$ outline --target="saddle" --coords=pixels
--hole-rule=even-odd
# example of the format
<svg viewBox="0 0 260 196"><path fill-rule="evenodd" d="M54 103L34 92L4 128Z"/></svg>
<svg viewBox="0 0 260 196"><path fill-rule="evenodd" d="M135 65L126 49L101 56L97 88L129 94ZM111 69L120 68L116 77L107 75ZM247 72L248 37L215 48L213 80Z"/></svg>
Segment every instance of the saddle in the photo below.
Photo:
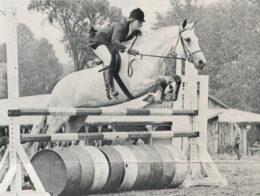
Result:
<svg viewBox="0 0 260 196"><path fill-rule="evenodd" d="M99 72L101 72L109 68L112 68L111 73L112 73L112 77L117 83L123 92L128 98L130 100L134 99L135 97L133 96L125 85L120 76L119 77L119 73L121 66L121 57L119 53L118 52L112 55L111 56L111 60L110 65L99 70ZM100 59L99 58L95 58L95 59L89 61L86 63L90 66L88 67L94 67L103 64L103 61ZM114 83L113 79L112 82L113 87L114 86L113 81Z"/></svg>

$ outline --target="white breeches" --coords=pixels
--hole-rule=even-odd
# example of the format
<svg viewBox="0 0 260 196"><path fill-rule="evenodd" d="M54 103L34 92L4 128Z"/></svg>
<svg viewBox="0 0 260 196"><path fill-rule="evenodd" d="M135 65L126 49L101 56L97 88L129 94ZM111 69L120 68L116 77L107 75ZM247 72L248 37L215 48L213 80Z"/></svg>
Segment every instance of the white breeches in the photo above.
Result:
<svg viewBox="0 0 260 196"><path fill-rule="evenodd" d="M108 49L105 45L101 45L99 46L94 50L93 50L96 55L104 62L104 65L108 66L110 64L111 60L111 55Z"/></svg>

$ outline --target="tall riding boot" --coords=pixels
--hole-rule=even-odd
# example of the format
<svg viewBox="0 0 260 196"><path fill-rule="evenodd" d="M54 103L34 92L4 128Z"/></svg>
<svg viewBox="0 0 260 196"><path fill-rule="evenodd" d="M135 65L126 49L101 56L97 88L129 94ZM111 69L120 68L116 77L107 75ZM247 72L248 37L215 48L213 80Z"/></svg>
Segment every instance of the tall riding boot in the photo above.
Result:
<svg viewBox="0 0 260 196"><path fill-rule="evenodd" d="M111 70L109 68L106 70L104 70L103 74L105 82L106 92L107 97L110 101L112 98L111 96L115 97L118 96L119 93L115 90L112 84L113 81L112 78Z"/></svg>
<svg viewBox="0 0 260 196"><path fill-rule="evenodd" d="M110 92L113 97L117 97L119 94L114 88L113 84L110 82Z"/></svg>
<svg viewBox="0 0 260 196"><path fill-rule="evenodd" d="M105 81L105 86L106 94L108 99L111 100L112 98L110 94L110 83Z"/></svg>
<svg viewBox="0 0 260 196"><path fill-rule="evenodd" d="M120 94L115 90L114 86L113 79L111 76L110 83L110 92L113 97L116 97Z"/></svg>

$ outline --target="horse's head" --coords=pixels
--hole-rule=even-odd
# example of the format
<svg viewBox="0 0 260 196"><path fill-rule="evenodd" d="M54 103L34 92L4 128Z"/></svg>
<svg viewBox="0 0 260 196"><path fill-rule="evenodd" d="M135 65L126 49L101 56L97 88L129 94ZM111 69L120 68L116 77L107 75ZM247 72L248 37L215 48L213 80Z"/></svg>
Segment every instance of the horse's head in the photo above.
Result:
<svg viewBox="0 0 260 196"><path fill-rule="evenodd" d="M200 69L201 69L205 66L206 62L205 56L204 55L200 48L198 40L198 37L195 35L194 28L196 21L192 23L187 23L187 19L185 19L182 25L179 30L179 42L177 42L176 45L179 43L181 46L181 47L176 48L176 53L184 53L184 55L188 60L189 61L194 64L195 68Z"/></svg>

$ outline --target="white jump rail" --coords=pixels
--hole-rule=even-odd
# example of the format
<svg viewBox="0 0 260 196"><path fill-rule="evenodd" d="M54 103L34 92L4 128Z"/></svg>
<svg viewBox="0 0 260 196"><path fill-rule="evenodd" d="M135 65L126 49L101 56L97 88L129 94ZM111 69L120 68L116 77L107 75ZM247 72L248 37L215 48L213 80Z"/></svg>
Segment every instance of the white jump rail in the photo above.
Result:
<svg viewBox="0 0 260 196"><path fill-rule="evenodd" d="M194 116L198 115L198 110L180 109L181 110L167 109L140 109L132 108L124 109L126 108L121 109L117 109L91 108L22 108L18 109L12 109L8 110L8 116L11 117L17 116L44 115L52 115L56 116L57 115L62 116L60 115L67 116L83 116L88 115L101 116L99 115L106 116L139 116L137 115L144 116L168 116L177 115Z"/></svg>
<svg viewBox="0 0 260 196"><path fill-rule="evenodd" d="M68 141L89 140L106 140L125 139L135 139L142 138L140 139L151 138L162 138L183 137L199 137L199 132L187 132L183 131L183 132L161 131L140 131L136 132L109 132L97 133L99 132L93 133L66 133L44 134L21 134L21 141L24 142L29 142L50 141Z"/></svg>

